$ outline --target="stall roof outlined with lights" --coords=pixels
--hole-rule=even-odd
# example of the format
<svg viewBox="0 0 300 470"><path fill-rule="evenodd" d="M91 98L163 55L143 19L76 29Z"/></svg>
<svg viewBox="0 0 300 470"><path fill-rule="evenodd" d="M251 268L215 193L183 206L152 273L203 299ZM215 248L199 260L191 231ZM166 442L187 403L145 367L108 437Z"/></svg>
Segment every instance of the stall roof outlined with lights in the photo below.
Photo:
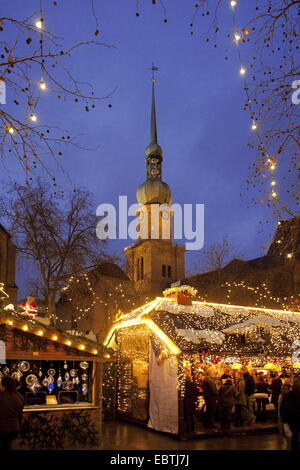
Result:
<svg viewBox="0 0 300 470"><path fill-rule="evenodd" d="M184 351L197 350L200 344L208 347L212 352L220 354L225 353L235 353L238 346L238 352L246 354L260 352L263 346L265 354L280 355L290 355L293 351L292 346L300 331L300 312L252 307L238 306L226 304L193 301L190 305L178 303L174 297L157 297L156 299L119 318L113 325L106 338L104 345L109 346L113 345L118 330L139 325L146 325L152 333L158 337L165 345L169 352L177 355ZM276 344L273 343L276 337Z"/></svg>
<svg viewBox="0 0 300 470"><path fill-rule="evenodd" d="M164 291L165 297L160 297L118 318L107 335L104 345L117 350L117 415L121 418L136 421L156 430L178 435L182 434L183 413L182 406L185 362L195 363L195 356L200 357L205 352L205 361L236 361L236 357L248 359L254 364L264 364L274 361L285 366L292 363L291 357L295 352L295 345L300 343L300 312L297 312L192 301L192 297L196 291L187 285Z"/></svg>

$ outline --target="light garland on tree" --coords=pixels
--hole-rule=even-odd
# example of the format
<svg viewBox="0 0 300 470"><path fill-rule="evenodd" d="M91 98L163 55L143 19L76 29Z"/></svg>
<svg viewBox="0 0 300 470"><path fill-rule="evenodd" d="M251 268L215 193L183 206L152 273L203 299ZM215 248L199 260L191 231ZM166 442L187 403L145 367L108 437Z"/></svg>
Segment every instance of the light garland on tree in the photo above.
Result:
<svg viewBox="0 0 300 470"><path fill-rule="evenodd" d="M72 304L72 308L76 311L77 315L73 320L63 319L58 316L55 317L61 323L65 322L70 324L75 321L80 321L88 317L89 312L93 311L97 305L102 305L106 308L112 306L114 303L114 311L118 310L121 303L129 304L125 311L136 306L136 295L126 299L126 290L123 284L121 283L117 286L113 286L109 289L106 289L105 294L106 298L103 298L103 295L98 295L94 288L98 285L99 281L97 278L93 283L86 272L79 276L71 276L66 286L62 288L62 293L66 295L66 300ZM92 300L87 307L83 305L83 300L89 297L92 297ZM150 296L144 296L141 300L141 302L147 302ZM108 320L115 321L115 315L108 317ZM85 282L85 287L83 286L83 282ZM76 297L76 291L78 295Z"/></svg>
<svg viewBox="0 0 300 470"><path fill-rule="evenodd" d="M244 84L244 89L247 99L247 106L249 110L251 118L251 128L255 133L259 143L259 147L262 153L265 158L265 162L261 167L262 169L267 168L271 174L271 179L270 183L271 187L271 191L269 194L269 198L275 201L279 201L278 196L277 182L275 179L274 174L276 167L278 164L275 159L276 155L271 157L264 143L261 135L258 128L258 123L254 120L255 113L252 106L252 101L248 91L246 76L246 69L243 61L241 55L240 46L239 46L242 34L249 34L249 30L244 31L240 32L236 26L236 21L235 8L237 5L237 1L231 1L230 4L232 9L233 19L234 41L236 45L237 52L240 65L240 73L242 77ZM261 203L263 203L263 199L261 199Z"/></svg>

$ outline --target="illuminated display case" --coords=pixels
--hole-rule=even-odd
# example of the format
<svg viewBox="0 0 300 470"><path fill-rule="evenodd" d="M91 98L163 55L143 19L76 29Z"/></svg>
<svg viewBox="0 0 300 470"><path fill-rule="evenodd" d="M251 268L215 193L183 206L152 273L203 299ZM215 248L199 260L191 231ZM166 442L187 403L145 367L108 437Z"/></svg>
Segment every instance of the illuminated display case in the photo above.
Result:
<svg viewBox="0 0 300 470"><path fill-rule="evenodd" d="M70 335L53 327L47 326L17 313L0 310L0 339L5 346L0 366L0 379L5 375L10 375L17 380L18 390L24 397L25 401L21 430L16 446L20 449L71 449L76 445L85 444L91 446L97 446L102 417L102 393L103 365L112 362L112 351L84 337Z"/></svg>

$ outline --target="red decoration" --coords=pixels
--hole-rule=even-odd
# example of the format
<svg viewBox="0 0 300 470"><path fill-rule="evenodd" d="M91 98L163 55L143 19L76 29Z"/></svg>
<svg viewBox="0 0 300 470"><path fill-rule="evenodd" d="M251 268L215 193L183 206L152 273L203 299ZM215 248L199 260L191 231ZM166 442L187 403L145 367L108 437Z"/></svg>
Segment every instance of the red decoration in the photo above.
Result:
<svg viewBox="0 0 300 470"><path fill-rule="evenodd" d="M176 300L179 305L192 305L192 296L191 294L187 292L181 293L182 292L179 292L171 294L168 297L173 299Z"/></svg>
<svg viewBox="0 0 300 470"><path fill-rule="evenodd" d="M35 302L34 297L28 296L26 302L21 303L21 307L22 307L24 311L23 313L31 318L35 318L35 317L37 314L37 305Z"/></svg>

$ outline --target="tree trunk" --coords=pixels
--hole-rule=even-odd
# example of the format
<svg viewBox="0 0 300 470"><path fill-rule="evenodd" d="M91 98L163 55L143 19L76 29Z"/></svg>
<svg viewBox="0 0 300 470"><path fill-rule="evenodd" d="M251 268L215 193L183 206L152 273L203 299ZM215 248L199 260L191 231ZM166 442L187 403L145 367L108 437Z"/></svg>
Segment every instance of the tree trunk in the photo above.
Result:
<svg viewBox="0 0 300 470"><path fill-rule="evenodd" d="M56 326L56 308L55 301L52 301L52 299L48 297L48 316L50 320L50 323L52 326Z"/></svg>

